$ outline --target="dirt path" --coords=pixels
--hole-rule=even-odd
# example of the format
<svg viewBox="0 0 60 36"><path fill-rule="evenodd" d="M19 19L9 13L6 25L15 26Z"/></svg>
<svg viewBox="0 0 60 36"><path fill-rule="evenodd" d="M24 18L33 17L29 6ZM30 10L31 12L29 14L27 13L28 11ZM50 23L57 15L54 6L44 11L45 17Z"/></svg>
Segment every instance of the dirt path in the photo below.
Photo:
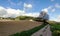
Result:
<svg viewBox="0 0 60 36"><path fill-rule="evenodd" d="M0 21L0 36L7 36L11 34L12 34L26 30L28 30L40 25L41 25L41 22L37 22L33 21L35 22L28 21L24 20L26 21Z"/></svg>

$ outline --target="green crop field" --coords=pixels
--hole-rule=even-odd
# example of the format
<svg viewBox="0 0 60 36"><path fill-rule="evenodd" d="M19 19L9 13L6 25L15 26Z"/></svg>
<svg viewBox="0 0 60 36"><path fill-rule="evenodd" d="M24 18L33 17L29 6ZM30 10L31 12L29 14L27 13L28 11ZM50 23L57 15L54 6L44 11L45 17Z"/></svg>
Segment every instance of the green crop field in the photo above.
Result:
<svg viewBox="0 0 60 36"><path fill-rule="evenodd" d="M60 24L50 24L51 26L52 36L60 36Z"/></svg>

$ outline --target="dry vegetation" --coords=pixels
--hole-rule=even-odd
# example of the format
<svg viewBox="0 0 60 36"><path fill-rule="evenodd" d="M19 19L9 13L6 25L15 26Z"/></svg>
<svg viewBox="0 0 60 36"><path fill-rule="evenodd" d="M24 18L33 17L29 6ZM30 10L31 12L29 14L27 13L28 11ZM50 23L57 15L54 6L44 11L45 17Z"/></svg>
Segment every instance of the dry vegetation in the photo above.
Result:
<svg viewBox="0 0 60 36"><path fill-rule="evenodd" d="M0 36L7 36L11 34L13 34L17 32L21 32L22 31L31 29L37 26L41 25L41 22L31 21L23 20L19 20L21 21L0 21Z"/></svg>

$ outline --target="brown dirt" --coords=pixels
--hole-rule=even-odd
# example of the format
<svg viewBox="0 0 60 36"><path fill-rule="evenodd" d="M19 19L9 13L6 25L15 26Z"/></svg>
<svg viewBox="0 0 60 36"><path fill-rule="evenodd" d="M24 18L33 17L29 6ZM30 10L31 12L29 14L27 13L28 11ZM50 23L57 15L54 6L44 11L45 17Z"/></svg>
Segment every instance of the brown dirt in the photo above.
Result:
<svg viewBox="0 0 60 36"><path fill-rule="evenodd" d="M40 25L41 25L41 22L32 21L34 22L31 21L23 20L20 21L0 21L0 36L6 36L19 32L26 30L28 30Z"/></svg>

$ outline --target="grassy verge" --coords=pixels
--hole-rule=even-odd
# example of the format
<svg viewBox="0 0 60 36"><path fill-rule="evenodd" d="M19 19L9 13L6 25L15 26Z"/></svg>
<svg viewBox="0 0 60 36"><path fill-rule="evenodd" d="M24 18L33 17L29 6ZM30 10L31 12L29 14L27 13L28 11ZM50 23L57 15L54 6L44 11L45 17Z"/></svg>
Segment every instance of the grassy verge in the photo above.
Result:
<svg viewBox="0 0 60 36"><path fill-rule="evenodd" d="M36 32L48 24L43 24L41 25L36 27L29 30L23 31L22 32L10 35L11 36L30 36L34 33Z"/></svg>
<svg viewBox="0 0 60 36"><path fill-rule="evenodd" d="M51 26L52 36L60 36L60 24L50 24Z"/></svg>

